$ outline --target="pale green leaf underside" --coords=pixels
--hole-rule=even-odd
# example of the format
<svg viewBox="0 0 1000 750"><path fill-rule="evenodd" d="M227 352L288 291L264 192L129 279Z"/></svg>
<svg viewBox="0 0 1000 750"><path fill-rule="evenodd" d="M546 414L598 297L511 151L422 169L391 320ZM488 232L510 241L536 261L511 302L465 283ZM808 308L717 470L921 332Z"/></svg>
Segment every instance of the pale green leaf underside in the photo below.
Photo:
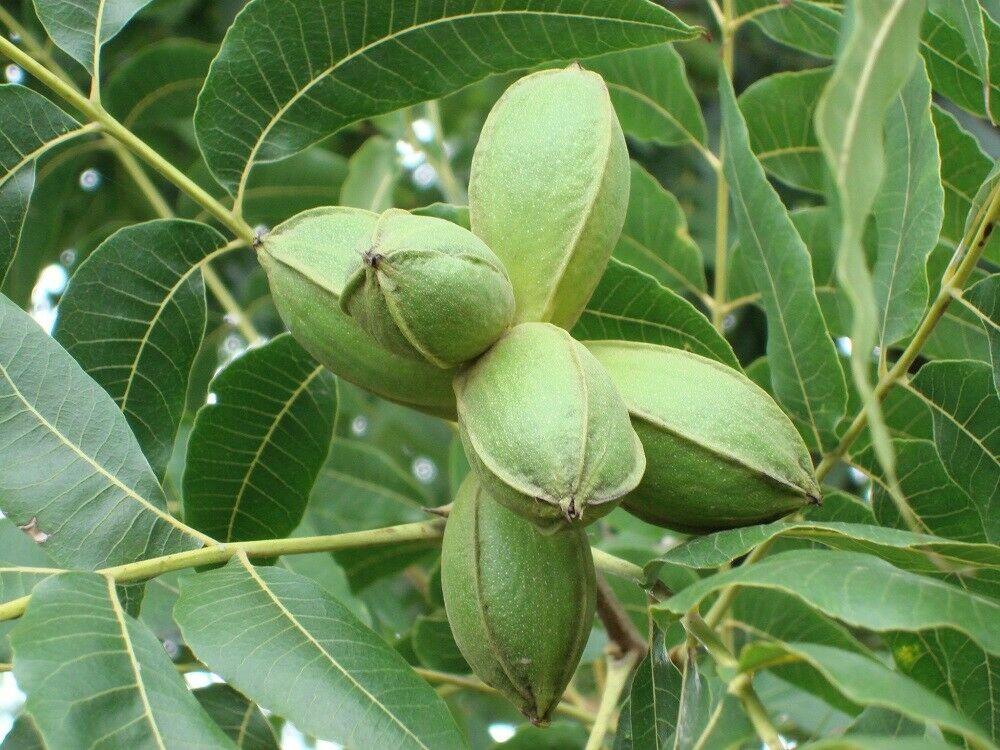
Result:
<svg viewBox="0 0 1000 750"><path fill-rule="evenodd" d="M531 67L545 61L573 59L696 36L698 32L661 7L639 0L516 0L484 7L476 0L432 0L420 3L392 0L375 5L365 0L256 0L245 8L227 34L201 93L195 121L199 142L211 169L222 184L240 197L251 165L291 155L352 122L446 94L495 73Z"/></svg>
<svg viewBox="0 0 1000 750"><path fill-rule="evenodd" d="M875 660L853 652L813 643L776 643L758 642L748 646L741 652L740 663L743 670L752 672L791 657L804 662L817 671L848 699L860 706L872 705L890 709L917 721L928 721L961 734L978 742L989 742L980 728L961 714L947 702L917 683L904 677Z"/></svg>
<svg viewBox="0 0 1000 750"><path fill-rule="evenodd" d="M855 552L807 549L778 553L754 564L715 574L688 587L669 599L654 606L653 611L676 618L696 607L710 594L730 584L753 588L760 587L780 590L796 596L828 615L851 625L879 632L896 631L916 632L942 627L946 627L965 633L990 653L1000 653L1000 633L994 625L1000 617L1000 605L941 581L902 570L879 558Z"/></svg>
<svg viewBox="0 0 1000 750"><path fill-rule="evenodd" d="M393 206L395 188L403 174L403 168L393 143L381 136L372 136L350 157L347 174L341 189L339 204L373 211L379 213Z"/></svg>
<svg viewBox="0 0 1000 750"><path fill-rule="evenodd" d="M0 443L0 509L20 526L28 526L44 537L43 548L59 563L78 568L98 568L198 547L205 539L167 514L165 497L125 418L109 395L30 317L0 295L0 424L4 426Z"/></svg>
<svg viewBox="0 0 1000 750"><path fill-rule="evenodd" d="M900 567L920 573L934 573L940 571L925 553L934 553L938 559L960 567L1000 569L1000 549L992 545L957 542L939 537L865 524L815 521L791 522L779 521L774 523L729 530L690 539L661 556L647 566L647 571L657 569L664 563L704 569L717 567L731 562L760 544L777 537L783 537L815 541L833 548L866 553L880 557Z"/></svg>
<svg viewBox="0 0 1000 750"><path fill-rule="evenodd" d="M233 742L214 724L189 691L154 633L124 612L116 594L113 581L92 573L66 573L44 581L35 590L26 614L11 635L18 682L29 695L27 708L48 746L102 748L146 747L170 750L233 748Z"/></svg>
<svg viewBox="0 0 1000 750"><path fill-rule="evenodd" d="M236 559L223 568L183 578L175 615L186 641L197 657L241 692L284 717L309 734L350 747L417 748L421 750L447 750L463 748L463 740L444 702L382 638L363 625L349 610L308 579L280 568L252 567L245 559Z"/></svg>
<svg viewBox="0 0 1000 750"><path fill-rule="evenodd" d="M963 299L981 322L990 342L990 351L995 387L1000 393L1000 274L992 274L971 287L965 292Z"/></svg>

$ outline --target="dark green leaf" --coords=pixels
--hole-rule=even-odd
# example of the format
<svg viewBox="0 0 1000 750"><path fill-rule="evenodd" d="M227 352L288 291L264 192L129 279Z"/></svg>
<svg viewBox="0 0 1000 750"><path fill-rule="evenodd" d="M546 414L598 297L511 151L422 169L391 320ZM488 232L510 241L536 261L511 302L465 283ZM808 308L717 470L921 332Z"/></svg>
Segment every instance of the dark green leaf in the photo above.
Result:
<svg viewBox="0 0 1000 750"><path fill-rule="evenodd" d="M444 612L433 615L418 617L412 632L412 642L413 648L421 664L431 669L458 674L467 674L472 670L459 650Z"/></svg>
<svg viewBox="0 0 1000 750"><path fill-rule="evenodd" d="M958 32L966 47L966 53L971 58L978 76L984 83L984 110L990 112L991 81L990 54L984 29L984 16L978 0L928 0L928 10Z"/></svg>
<svg viewBox="0 0 1000 750"><path fill-rule="evenodd" d="M846 411L847 390L837 355L818 304L807 250L779 198L750 149L748 132L738 109L732 87L727 78L720 76L725 150L725 173L730 185L740 235L740 245L768 320L767 351L774 395L800 427L812 435L812 444L824 447L836 444L835 427Z"/></svg>
<svg viewBox="0 0 1000 750"><path fill-rule="evenodd" d="M151 0L118 0L109 3L104 0L35 0L35 7L38 17L55 44L86 68L89 73L96 76L99 71L99 59L102 46L120 32L133 16Z"/></svg>
<svg viewBox="0 0 1000 750"><path fill-rule="evenodd" d="M981 511L983 528L989 542L996 543L1000 537L1000 515L997 507L1000 501L1000 396L994 386L991 367L986 363L967 361L942 361L927 363L910 382L910 388L924 400L933 415L934 441L946 470L955 483L967 492Z"/></svg>
<svg viewBox="0 0 1000 750"><path fill-rule="evenodd" d="M854 552L812 549L781 552L754 564L715 574L692 585L652 608L654 613L667 619L678 617L696 607L710 594L730 584L754 588L777 589L796 596L826 614L850 625L880 632L897 630L916 632L941 627L948 627L966 634L991 653L1000 653L1000 633L992 624L1000 614L1000 605L933 578L928 578L902 570L879 558Z"/></svg>
<svg viewBox="0 0 1000 750"><path fill-rule="evenodd" d="M190 373L205 331L206 306L201 267L227 250L227 240L209 226L176 219L163 219L123 228L104 241L78 269L60 303L58 320L53 336L110 395L124 413L156 475L163 477L184 409Z"/></svg>
<svg viewBox="0 0 1000 750"><path fill-rule="evenodd" d="M585 60L584 66L601 74L607 84L616 112L626 134L641 140L653 141L665 145L706 144L706 128L697 100L688 82L682 58L669 43L640 49L624 51Z"/></svg>
<svg viewBox="0 0 1000 750"><path fill-rule="evenodd" d="M942 237L955 246L961 241L977 190L990 172L991 160L982 150L976 138L964 130L952 114L933 105L932 115L939 145L941 165L941 178L945 193L945 213L941 233Z"/></svg>
<svg viewBox="0 0 1000 750"><path fill-rule="evenodd" d="M987 88L982 77L977 71L977 65L960 33L936 15L929 13L924 17L921 29L921 51L927 63L933 88L962 108L980 117L985 116L985 92ZM1000 25L989 17L983 16L987 48L994 71L988 84L990 112L994 122L1000 112L1000 81L996 80L997 51L1000 46Z"/></svg>
<svg viewBox="0 0 1000 750"><path fill-rule="evenodd" d="M822 57L832 57L835 53L841 22L840 10L842 3L825 0L818 2L809 2L805 0L738 0L737 9L741 17L750 18L770 37L791 47Z"/></svg>
<svg viewBox="0 0 1000 750"><path fill-rule="evenodd" d="M916 634L898 633L889 638L893 656L898 669L948 701L968 717L987 729L994 742L1000 737L1000 686L996 678L1000 665L1000 658L988 655L970 639L960 633L945 628Z"/></svg>
<svg viewBox="0 0 1000 750"><path fill-rule="evenodd" d="M702 297L706 288L700 249L688 234L687 223L677 199L636 162L632 162L629 204L622 233L613 253L615 258L653 276L663 285L677 292Z"/></svg>
<svg viewBox="0 0 1000 750"><path fill-rule="evenodd" d="M105 108L126 127L134 131L152 127L163 127L169 124L189 120L193 117L198 94L215 53L213 46L198 41L182 39L168 39L144 48L116 69L105 85L102 98Z"/></svg>
<svg viewBox="0 0 1000 750"><path fill-rule="evenodd" d="M256 568L239 557L220 569L183 578L175 616L191 649L208 666L245 695L280 714L305 732L352 747L381 747L434 749L463 748L463 741L445 705L429 685L417 676L399 654L312 581L280 568Z"/></svg>
<svg viewBox="0 0 1000 750"><path fill-rule="evenodd" d="M188 445L188 455L184 478L185 519L197 528L222 541L285 537L301 522L312 486L329 450L336 407L333 375L319 364L287 333L258 348L253 349L225 368L213 381L210 389L215 398L199 411Z"/></svg>
<svg viewBox="0 0 1000 750"><path fill-rule="evenodd" d="M520 726L510 739L493 746L492 750L582 750L586 744L588 736L586 731L580 724L564 721L557 721L546 727L537 727L529 725Z"/></svg>
<svg viewBox="0 0 1000 750"><path fill-rule="evenodd" d="M240 750L278 750L279 746L272 727L257 705L226 684L214 684L207 687L194 691L194 695L208 714Z"/></svg>
<svg viewBox="0 0 1000 750"><path fill-rule="evenodd" d="M901 495L927 531L939 536L971 543L995 541L997 535L988 529L984 506L959 487L948 474L932 442L922 439L894 439L894 447L898 462L897 470ZM852 460L873 478L872 504L879 523L905 528L906 525L886 487L875 458L869 448L856 453Z"/></svg>
<svg viewBox="0 0 1000 750"><path fill-rule="evenodd" d="M994 385L1000 393L1000 274L992 274L969 288L963 295L963 299L978 317L986 333L990 343L990 355L993 368Z"/></svg>
<svg viewBox="0 0 1000 750"><path fill-rule="evenodd" d="M944 192L941 184L938 145L931 117L931 90L923 64L918 62L910 79L888 109L884 132L886 173L873 207L878 234L878 253L873 275L875 298L879 316L878 344L883 350L915 332L926 308L929 291L925 268L927 258L937 243L943 219Z"/></svg>
<svg viewBox="0 0 1000 750"><path fill-rule="evenodd" d="M97 568L199 547L206 539L168 514L164 494L122 414L109 395L54 341L26 314L0 295L0 421L4 426L4 439L0 445L0 509L44 544L44 548L57 562L74 567Z"/></svg>
<svg viewBox="0 0 1000 750"><path fill-rule="evenodd" d="M15 661L15 676L28 695L27 709L49 747L152 747L182 750L193 747L232 748L233 744L211 720L190 693L158 640L148 629L123 611L112 580L92 573L68 573L53 577L36 587L25 615L11 635Z"/></svg>
<svg viewBox="0 0 1000 750"><path fill-rule="evenodd" d="M668 747L677 729L678 715L681 705L683 673L671 660L661 632L657 631L654 635L649 652L636 669L629 695L630 733L632 750L657 750Z"/></svg>
<svg viewBox="0 0 1000 750"><path fill-rule="evenodd" d="M770 174L788 185L811 192L820 193L824 191L827 174L826 165L813 129L813 112L822 90L831 75L829 67L812 70L778 73L757 81L739 96L739 105L748 128L751 148L765 170Z"/></svg>
<svg viewBox="0 0 1000 750"><path fill-rule="evenodd" d="M485 9L472 0L453 2L435 0L421 5L395 0L373 7L359 0L344 3L327 0L256 0L243 11L228 32L201 93L195 121L201 147L217 179L241 200L250 166L259 161L272 161L296 152L352 122L446 94L492 74L529 67L550 60L564 60L696 36L698 32L662 8L639 0L576 0L542 3L523 0Z"/></svg>
<svg viewBox="0 0 1000 750"><path fill-rule="evenodd" d="M597 340L620 339L653 343L691 351L739 369L739 364L728 343L693 305L646 274L621 262L612 259L580 319L573 328L573 335L580 340Z"/></svg>
<svg viewBox="0 0 1000 750"><path fill-rule="evenodd" d="M9 269L19 248L22 230L35 180L35 161L47 150L92 129L79 123L41 95L25 87L14 85L1 85L0 90L0 117L4 123L4 137L0 142L0 287L4 284Z"/></svg>
<svg viewBox="0 0 1000 750"><path fill-rule="evenodd" d="M373 136L366 141L352 156L348 163L348 171L341 190L339 204L381 212L393 206L394 193L397 183L404 172L394 143L380 136Z"/></svg>
<svg viewBox="0 0 1000 750"><path fill-rule="evenodd" d="M42 739L34 725L26 714L22 714L15 721L9 732L0 744L0 750L46 750Z"/></svg>

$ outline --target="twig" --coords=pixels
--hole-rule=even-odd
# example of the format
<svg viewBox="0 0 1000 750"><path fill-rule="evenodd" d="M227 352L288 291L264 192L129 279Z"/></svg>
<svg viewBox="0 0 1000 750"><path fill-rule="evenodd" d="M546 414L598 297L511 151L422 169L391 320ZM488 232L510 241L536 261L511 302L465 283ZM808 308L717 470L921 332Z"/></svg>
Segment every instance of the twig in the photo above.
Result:
<svg viewBox="0 0 1000 750"><path fill-rule="evenodd" d="M585 750L599 750L610 727L618 702L632 669L638 661L639 656L635 651L631 651L619 658L607 655L607 675L602 694L601 701Z"/></svg>
<svg viewBox="0 0 1000 750"><path fill-rule="evenodd" d="M635 652L641 659L647 652L648 646L638 629L632 621L602 575L598 573L596 577L597 591L597 613L609 637L618 650L617 656L621 657L629 652Z"/></svg>
<svg viewBox="0 0 1000 750"><path fill-rule="evenodd" d="M728 248L729 192L728 185L722 166L725 159L725 145L720 134L718 165L716 172L716 217L713 303L711 307L712 321L719 333L723 333L726 315L726 300L728 281ZM734 56L734 40L730 22L733 13L732 0L725 0L721 10L715 0L711 0L710 4L720 28L723 67L727 76L732 77Z"/></svg>

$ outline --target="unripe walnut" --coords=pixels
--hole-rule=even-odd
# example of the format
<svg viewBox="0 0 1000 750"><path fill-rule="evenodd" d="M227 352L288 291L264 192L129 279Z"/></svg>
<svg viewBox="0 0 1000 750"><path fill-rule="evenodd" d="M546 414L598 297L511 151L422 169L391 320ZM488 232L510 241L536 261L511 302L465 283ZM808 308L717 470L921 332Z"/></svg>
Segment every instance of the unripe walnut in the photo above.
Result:
<svg viewBox="0 0 1000 750"><path fill-rule="evenodd" d="M585 525L608 513L623 495L635 488L643 474L645 460L641 444L630 423L627 409L609 376L593 356L565 330L547 323L524 323L514 327L480 358L456 375L454 383L461 436L471 465L486 490L498 501L543 529L552 531L568 525Z"/></svg>
<svg viewBox="0 0 1000 750"><path fill-rule="evenodd" d="M404 356L425 360L447 369L477 356L487 349L511 323L514 309L513 289L501 262L479 238L454 223L434 217L414 215L398 209L389 209L380 215L367 248L358 255L349 274L340 300L341 308L388 350Z"/></svg>
<svg viewBox="0 0 1000 750"><path fill-rule="evenodd" d="M820 494L807 447L794 426L770 395L742 374L718 362L689 352L657 345L622 341L592 341L584 343L612 377L626 402L649 462L641 484L621 501L624 508L647 522L686 533L704 533L770 521L820 499Z"/></svg>
<svg viewBox="0 0 1000 750"><path fill-rule="evenodd" d="M626 142L602 77L575 64L565 69L546 70L523 77L508 88L490 112L473 156L469 189L470 227L502 259L514 288L517 308L514 322L547 321L568 329L579 317L602 275L623 226L629 198L630 175Z"/></svg>
<svg viewBox="0 0 1000 750"><path fill-rule="evenodd" d="M518 707L533 723L546 723L574 673L590 633L595 611L596 587L592 556L586 535L582 529L570 529L554 535L541 535L529 522L493 501L471 473L460 487L446 525L441 558L441 581L446 611L457 645L476 674Z"/></svg>
<svg viewBox="0 0 1000 750"><path fill-rule="evenodd" d="M451 384L452 374L429 363L389 352L340 308L340 299L349 271L368 248L378 219L378 214L361 209L344 207L320 207L303 212L274 228L258 245L258 257L267 274L274 302L283 320L300 344L330 370L349 381L387 399L439 416L454 418L454 397Z"/></svg>

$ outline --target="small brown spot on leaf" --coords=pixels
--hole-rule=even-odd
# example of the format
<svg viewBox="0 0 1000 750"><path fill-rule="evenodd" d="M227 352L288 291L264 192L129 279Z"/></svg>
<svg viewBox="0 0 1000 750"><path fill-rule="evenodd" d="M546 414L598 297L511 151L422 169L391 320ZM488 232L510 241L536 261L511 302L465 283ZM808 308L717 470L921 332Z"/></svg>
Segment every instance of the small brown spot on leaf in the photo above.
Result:
<svg viewBox="0 0 1000 750"><path fill-rule="evenodd" d="M45 533L39 526L37 517L32 517L27 524L18 527L24 532L36 543L41 544L45 542L49 538L49 534Z"/></svg>

